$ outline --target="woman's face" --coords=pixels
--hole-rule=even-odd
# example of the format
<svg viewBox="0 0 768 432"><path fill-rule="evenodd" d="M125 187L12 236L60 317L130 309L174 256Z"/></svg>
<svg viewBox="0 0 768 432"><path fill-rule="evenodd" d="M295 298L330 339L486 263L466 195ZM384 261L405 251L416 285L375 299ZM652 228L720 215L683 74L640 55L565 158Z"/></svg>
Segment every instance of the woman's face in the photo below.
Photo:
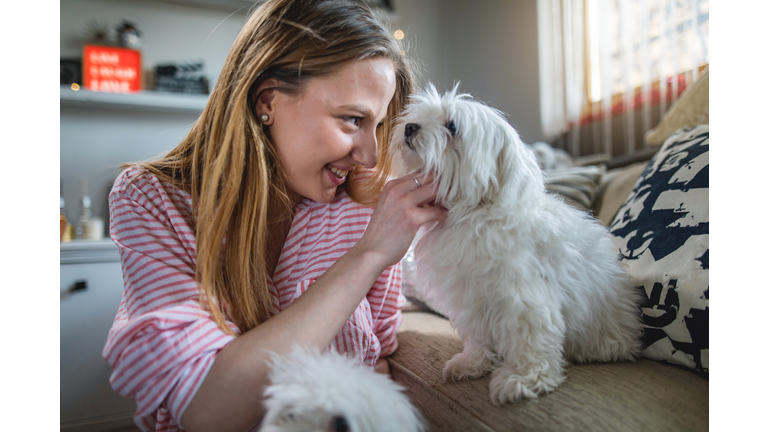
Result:
<svg viewBox="0 0 768 432"><path fill-rule="evenodd" d="M332 201L336 194L337 187L345 182L348 173L358 165L372 169L377 163L377 146L376 129L386 120L387 109L395 91L395 73L391 61L380 58L372 58L348 63L333 74L312 79L299 94L293 95L278 91L272 92L271 104L262 105L261 113L266 112L270 117L270 135L287 176L289 195L295 205L303 196L323 204Z"/></svg>

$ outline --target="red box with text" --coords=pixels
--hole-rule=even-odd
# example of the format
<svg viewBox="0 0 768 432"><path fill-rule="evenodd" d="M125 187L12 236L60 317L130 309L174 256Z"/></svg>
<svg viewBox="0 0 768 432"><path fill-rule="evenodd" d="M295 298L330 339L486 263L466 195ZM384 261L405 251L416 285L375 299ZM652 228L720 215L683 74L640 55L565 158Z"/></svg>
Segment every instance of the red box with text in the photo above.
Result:
<svg viewBox="0 0 768 432"><path fill-rule="evenodd" d="M83 56L83 83L86 89L105 92L122 93L134 92L141 90L141 53L136 50L122 48L92 45L85 45Z"/></svg>

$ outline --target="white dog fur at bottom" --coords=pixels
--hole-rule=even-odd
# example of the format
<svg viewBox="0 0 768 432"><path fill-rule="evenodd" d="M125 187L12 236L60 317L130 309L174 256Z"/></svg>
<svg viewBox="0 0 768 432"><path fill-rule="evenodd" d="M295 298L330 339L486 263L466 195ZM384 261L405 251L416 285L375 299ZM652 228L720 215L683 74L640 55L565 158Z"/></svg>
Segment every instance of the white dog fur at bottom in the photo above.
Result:
<svg viewBox="0 0 768 432"><path fill-rule="evenodd" d="M448 211L448 220L423 232L415 248L417 283L420 292L446 315L464 342L464 350L447 362L442 375L445 381L480 377L492 371L489 393L494 404L534 397L555 390L565 379L566 358L577 362L635 360L641 349L640 297L631 286L608 237L608 231L591 216L546 193L542 173L533 154L498 111L453 90L440 97L432 84L426 91L414 96L394 131L391 151L401 156L407 171L433 171L439 184L437 202Z"/></svg>
<svg viewBox="0 0 768 432"><path fill-rule="evenodd" d="M424 428L421 416L402 392L403 388L392 380L355 360L335 352L320 353L316 350L295 347L287 356L273 356L270 375L271 384L264 391L266 411L259 432L422 432Z"/></svg>

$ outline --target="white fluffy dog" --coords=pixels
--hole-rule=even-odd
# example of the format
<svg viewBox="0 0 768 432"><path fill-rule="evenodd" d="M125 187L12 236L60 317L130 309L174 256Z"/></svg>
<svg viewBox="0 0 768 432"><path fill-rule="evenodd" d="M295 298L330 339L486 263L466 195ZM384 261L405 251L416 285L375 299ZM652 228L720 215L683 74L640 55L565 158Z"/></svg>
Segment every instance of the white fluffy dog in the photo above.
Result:
<svg viewBox="0 0 768 432"><path fill-rule="evenodd" d="M260 429L261 432L313 432L317 431L338 432L419 432L424 430L420 414L401 391L402 387L386 377L350 358L334 352L320 353L316 350L296 348L286 356L273 356L270 376L271 384L265 390L265 406L267 410Z"/></svg>
<svg viewBox="0 0 768 432"><path fill-rule="evenodd" d="M442 379L458 380L481 377L491 371L490 396L495 404L532 397L555 390L565 379L566 358L577 362L634 360L641 350L640 300L611 246L607 230L588 214L573 208L560 199L545 192L542 174L532 153L498 111L453 90L440 97L431 83L428 90L413 97L394 133L392 151L400 154L408 171L433 171L439 184L437 203L448 211L448 220L422 233L415 250L418 289L449 318L464 342L464 350L446 363Z"/></svg>

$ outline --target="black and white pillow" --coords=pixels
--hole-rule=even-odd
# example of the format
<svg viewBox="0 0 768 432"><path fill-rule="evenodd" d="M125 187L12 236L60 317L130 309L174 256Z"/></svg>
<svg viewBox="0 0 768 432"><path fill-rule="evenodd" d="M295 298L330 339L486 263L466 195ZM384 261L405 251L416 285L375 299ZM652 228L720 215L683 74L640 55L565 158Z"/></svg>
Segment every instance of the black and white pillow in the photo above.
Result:
<svg viewBox="0 0 768 432"><path fill-rule="evenodd" d="M629 197L617 214L610 228L614 243L635 284L646 296L643 312L645 348L641 355L648 358L670 362L708 373L709 341L709 280L708 276L709 196L708 158L709 130L708 125L701 125L691 128L681 129L667 139L662 147L645 168Z"/></svg>

